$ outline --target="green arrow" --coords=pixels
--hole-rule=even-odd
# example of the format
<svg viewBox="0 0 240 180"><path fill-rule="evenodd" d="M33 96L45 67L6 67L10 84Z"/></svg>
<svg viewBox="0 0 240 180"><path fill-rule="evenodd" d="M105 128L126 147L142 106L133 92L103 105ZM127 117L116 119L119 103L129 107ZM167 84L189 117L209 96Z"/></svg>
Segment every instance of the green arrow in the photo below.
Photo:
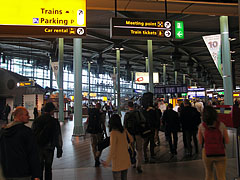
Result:
<svg viewBox="0 0 240 180"><path fill-rule="evenodd" d="M180 31L177 33L178 37L182 37L183 35L181 31Z"/></svg>

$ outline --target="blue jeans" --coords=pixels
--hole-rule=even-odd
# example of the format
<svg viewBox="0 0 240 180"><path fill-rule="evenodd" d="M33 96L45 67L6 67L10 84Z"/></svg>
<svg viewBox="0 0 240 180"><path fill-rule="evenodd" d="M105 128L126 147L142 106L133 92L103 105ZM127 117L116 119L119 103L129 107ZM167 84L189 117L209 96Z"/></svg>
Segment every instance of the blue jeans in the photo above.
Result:
<svg viewBox="0 0 240 180"><path fill-rule="evenodd" d="M116 180L127 180L127 171L129 170L125 169L127 170L117 171L113 171L113 179Z"/></svg>

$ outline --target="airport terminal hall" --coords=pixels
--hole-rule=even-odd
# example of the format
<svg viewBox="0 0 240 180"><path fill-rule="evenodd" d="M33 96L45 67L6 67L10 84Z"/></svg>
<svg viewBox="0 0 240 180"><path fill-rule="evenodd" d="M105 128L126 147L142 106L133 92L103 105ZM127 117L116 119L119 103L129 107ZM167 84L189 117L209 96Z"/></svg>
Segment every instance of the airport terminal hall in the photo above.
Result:
<svg viewBox="0 0 240 180"><path fill-rule="evenodd" d="M1 2L0 21L0 180L169 180L240 180L240 0L66 0L13 0Z"/></svg>

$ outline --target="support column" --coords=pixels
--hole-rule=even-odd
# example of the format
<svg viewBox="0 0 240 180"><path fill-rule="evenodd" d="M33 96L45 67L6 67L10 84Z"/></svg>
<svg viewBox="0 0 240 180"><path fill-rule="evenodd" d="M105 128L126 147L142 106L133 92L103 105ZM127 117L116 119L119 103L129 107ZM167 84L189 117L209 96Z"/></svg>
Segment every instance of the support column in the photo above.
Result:
<svg viewBox="0 0 240 180"><path fill-rule="evenodd" d="M116 52L117 66L117 106L118 114L121 115L120 102L120 96L121 98L120 93L120 49L117 49Z"/></svg>
<svg viewBox="0 0 240 180"><path fill-rule="evenodd" d="M52 87L53 83L53 72L51 62L52 64L51 58L50 56L50 62L49 66L50 72L50 89L54 88ZM49 92L52 94L52 91Z"/></svg>
<svg viewBox="0 0 240 180"><path fill-rule="evenodd" d="M113 67L113 72L115 79L115 81L113 81L114 85L113 83L114 86L114 90L113 88L114 92L113 91L114 99L114 104L116 107L116 67Z"/></svg>
<svg viewBox="0 0 240 180"><path fill-rule="evenodd" d="M192 86L192 81L189 77L189 86Z"/></svg>
<svg viewBox="0 0 240 180"><path fill-rule="evenodd" d="M133 88L134 84L134 73L135 72L131 71L131 95L133 98L134 95L134 91L133 93L134 90L134 86Z"/></svg>
<svg viewBox="0 0 240 180"><path fill-rule="evenodd" d="M163 64L163 85L166 85L166 64Z"/></svg>
<svg viewBox="0 0 240 180"><path fill-rule="evenodd" d="M221 16L220 19L220 27L222 43L222 53L223 71L223 76L224 94L224 105L233 105L233 94L232 79L231 66L230 47L229 36L228 21L228 17L226 16Z"/></svg>
<svg viewBox="0 0 240 180"><path fill-rule="evenodd" d="M177 85L177 77L178 73L179 72L175 71L175 85Z"/></svg>
<svg viewBox="0 0 240 180"><path fill-rule="evenodd" d="M58 74L58 78L59 94L59 121L63 122L64 120L64 105L63 88L63 72L64 56L64 40L63 38L59 38L59 58L58 62L59 60Z"/></svg>
<svg viewBox="0 0 240 180"><path fill-rule="evenodd" d="M148 57L145 57L145 61L146 71L147 73L148 71L149 65L148 67L149 64Z"/></svg>
<svg viewBox="0 0 240 180"><path fill-rule="evenodd" d="M91 90L90 87L91 89L90 79L91 81L90 77L91 63L90 59L88 62L88 107L90 107L90 96Z"/></svg>
<svg viewBox="0 0 240 180"><path fill-rule="evenodd" d="M84 134L82 119L82 39L78 38L74 38L73 40L74 46L73 52L74 58L73 56L74 80L74 123L73 136L79 136Z"/></svg>
<svg viewBox="0 0 240 180"><path fill-rule="evenodd" d="M149 92L153 92L152 93L154 92L153 79L153 59L152 44L152 40L147 40L148 48L148 64L149 80Z"/></svg>
<svg viewBox="0 0 240 180"><path fill-rule="evenodd" d="M186 76L187 75L183 74L183 84L186 84Z"/></svg>

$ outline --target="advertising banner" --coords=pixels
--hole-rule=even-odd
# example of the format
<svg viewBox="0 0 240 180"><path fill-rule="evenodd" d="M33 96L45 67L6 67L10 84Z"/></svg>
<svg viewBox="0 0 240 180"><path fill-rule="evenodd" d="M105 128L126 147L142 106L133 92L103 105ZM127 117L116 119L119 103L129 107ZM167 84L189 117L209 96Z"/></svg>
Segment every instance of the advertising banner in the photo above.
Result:
<svg viewBox="0 0 240 180"><path fill-rule="evenodd" d="M221 34L215 34L217 35L203 36L203 38L205 43L211 55L218 70L222 77L222 71L221 54Z"/></svg>

